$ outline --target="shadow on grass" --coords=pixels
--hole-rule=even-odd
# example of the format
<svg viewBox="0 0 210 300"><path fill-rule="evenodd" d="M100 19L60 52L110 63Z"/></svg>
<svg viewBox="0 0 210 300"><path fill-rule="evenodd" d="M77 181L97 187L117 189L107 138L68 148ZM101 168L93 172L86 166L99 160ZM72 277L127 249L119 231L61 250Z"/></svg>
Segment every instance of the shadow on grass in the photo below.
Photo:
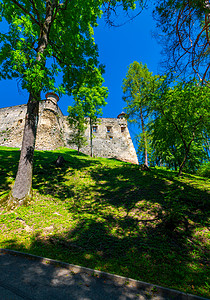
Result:
<svg viewBox="0 0 210 300"><path fill-rule="evenodd" d="M181 181L174 173L162 170L140 171L138 166L113 161L108 164L103 163L99 160L87 158L82 155L78 156L75 151L58 152L37 152L35 156L33 187L43 196L50 195L64 202L72 216L77 218L77 225L62 232L44 236L37 233L32 236L30 247L26 249L18 240L5 242L5 247L16 249L76 264L109 272L200 295L209 296L207 277L208 265L207 261L208 255L205 238L202 237L202 232L208 224L208 193L199 189L202 179L197 183L198 187L188 184L194 177L186 174ZM61 168L56 168L54 163L58 155L63 155L66 162ZM78 177L78 172L82 172L82 178L87 174L92 182L88 185ZM67 198L74 198L73 204L68 203ZM14 172L13 167L9 167L8 172ZM75 190L75 185L79 182L79 187ZM67 182L70 177L72 182ZM6 157L4 163L8 162Z"/></svg>
<svg viewBox="0 0 210 300"><path fill-rule="evenodd" d="M111 223L107 226L107 222L98 222L94 220L85 219L73 230L65 232L61 235L52 235L46 238L38 236L34 236L31 242L31 246L26 248L23 244L19 244L17 240L5 242L5 247L67 262L72 264L79 265L108 272L170 288L173 288L181 291L208 297L209 295L207 279L207 268L204 264L203 259L207 257L206 248L200 249L201 265L194 267L195 258L189 254L189 247L183 243L179 245L170 240L168 236L161 231L150 227L144 230L139 230L137 235L132 234L119 238L110 231Z"/></svg>
<svg viewBox="0 0 210 300"><path fill-rule="evenodd" d="M66 149L66 150L57 152L55 151L35 151L34 155L33 174L33 188L39 190L40 193L47 195L51 195L56 196L63 200L73 195L71 190L72 186L66 187L64 178L67 172L69 176L74 175L75 170L81 170L84 168L95 164L91 160L83 159L87 157L85 154L80 154L78 155L77 151ZM20 154L20 150L3 147L0 150L0 190L4 192L4 194L8 192L14 182L17 171ZM62 167L56 167L55 162L59 155L62 155L66 161Z"/></svg>
<svg viewBox="0 0 210 300"><path fill-rule="evenodd" d="M35 152L34 170L33 177L33 188L39 191L40 194L54 196L62 200L68 199L74 195L73 189L77 180L75 176L75 171L83 170L83 169L95 164L93 161L85 159L87 156L83 154L78 155L77 151L71 150L65 150L67 151L57 152L55 151L51 152L45 151L39 152ZM60 167L55 167L55 160L61 155L65 158L65 163ZM72 184L69 184L69 177L75 180L73 180Z"/></svg>
<svg viewBox="0 0 210 300"><path fill-rule="evenodd" d="M6 193L9 192L10 188L17 171L20 154L20 150L18 149L14 149L3 147L1 147L0 150L0 196L1 196Z"/></svg>

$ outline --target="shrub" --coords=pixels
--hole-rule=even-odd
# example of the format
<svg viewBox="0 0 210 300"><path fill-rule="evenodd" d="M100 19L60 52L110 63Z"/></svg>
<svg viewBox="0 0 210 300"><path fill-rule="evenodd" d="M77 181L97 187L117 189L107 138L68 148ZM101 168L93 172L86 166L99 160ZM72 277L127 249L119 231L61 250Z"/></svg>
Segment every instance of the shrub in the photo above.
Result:
<svg viewBox="0 0 210 300"><path fill-rule="evenodd" d="M207 163L204 164L203 163L197 171L197 175L210 178L210 162Z"/></svg>

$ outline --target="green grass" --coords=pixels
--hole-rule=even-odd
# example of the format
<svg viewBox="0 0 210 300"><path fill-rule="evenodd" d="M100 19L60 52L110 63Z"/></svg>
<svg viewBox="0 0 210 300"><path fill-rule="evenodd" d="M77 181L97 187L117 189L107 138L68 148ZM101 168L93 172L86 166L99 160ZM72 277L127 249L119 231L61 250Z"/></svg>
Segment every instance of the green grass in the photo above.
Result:
<svg viewBox="0 0 210 300"><path fill-rule="evenodd" d="M210 297L209 266L208 261L209 239L208 220L209 179L185 174L181 178L177 177L175 172L155 168L150 171L141 171L138 166L111 159L91 158L68 149L61 149L54 151L36 151L35 155L33 180L34 196L31 205L26 207L20 207L12 212L5 212L4 207L0 207L0 247L13 249L117 274L190 293L206 297ZM14 181L20 153L18 149L0 147L0 198L4 197L9 191ZM66 161L62 168L56 168L54 162L59 155L63 155Z"/></svg>

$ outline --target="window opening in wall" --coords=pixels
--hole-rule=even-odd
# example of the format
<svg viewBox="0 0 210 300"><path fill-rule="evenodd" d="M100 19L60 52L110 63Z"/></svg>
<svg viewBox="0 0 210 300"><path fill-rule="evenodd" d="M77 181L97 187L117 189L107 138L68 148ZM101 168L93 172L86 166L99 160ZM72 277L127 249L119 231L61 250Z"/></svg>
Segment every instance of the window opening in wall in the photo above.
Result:
<svg viewBox="0 0 210 300"><path fill-rule="evenodd" d="M126 128L127 127L121 127L121 132L125 132Z"/></svg>
<svg viewBox="0 0 210 300"><path fill-rule="evenodd" d="M107 132L110 133L111 131L112 126L111 128L111 126L107 126Z"/></svg>
<svg viewBox="0 0 210 300"><path fill-rule="evenodd" d="M24 121L21 119L19 120L18 121L18 125L19 125Z"/></svg>
<svg viewBox="0 0 210 300"><path fill-rule="evenodd" d="M93 126L92 129L93 133L96 133L98 131L98 127L97 129L98 126Z"/></svg>

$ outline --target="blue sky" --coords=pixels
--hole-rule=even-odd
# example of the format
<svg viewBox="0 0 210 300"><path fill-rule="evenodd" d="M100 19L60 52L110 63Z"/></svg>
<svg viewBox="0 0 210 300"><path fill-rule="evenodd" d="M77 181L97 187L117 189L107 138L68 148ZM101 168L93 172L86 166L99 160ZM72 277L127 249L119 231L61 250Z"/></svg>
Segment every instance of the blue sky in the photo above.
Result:
<svg viewBox="0 0 210 300"><path fill-rule="evenodd" d="M109 96L107 100L108 104L103 110L103 117L116 117L123 109L125 105L124 101L122 99L122 84L123 78L125 78L128 67L133 61L137 61L147 65L150 71L157 75L159 69L159 65L161 58L160 52L162 48L152 36L152 32L155 32L156 28L155 21L153 20L151 10L144 10L137 18L120 27L108 27L103 19L99 20L99 26L95 30L95 40L99 48L99 59L106 67L106 71L104 75L105 83L109 90ZM18 90L17 80L5 80L0 82L0 86L1 96L0 107L5 107L27 103L28 97L27 92ZM65 116L67 113L67 108L72 102L71 98L67 96L63 96L59 102L59 106L64 114ZM123 22L122 17L121 20L116 20L116 22Z"/></svg>
<svg viewBox="0 0 210 300"><path fill-rule="evenodd" d="M111 28L104 24L103 20L100 21L99 26L95 31L95 38L99 47L100 61L106 65L106 72L104 76L105 80L105 84L109 89L109 96L107 100L108 104L103 110L104 114L104 117L115 117L122 110L126 103L122 99L122 82L126 75L129 65L135 61L141 62L148 65L149 70L156 74L158 73L161 47L158 45L156 40L152 36L152 31L155 31L155 22L152 18L151 11L144 11L135 19L127 24L117 28L111 27Z"/></svg>

